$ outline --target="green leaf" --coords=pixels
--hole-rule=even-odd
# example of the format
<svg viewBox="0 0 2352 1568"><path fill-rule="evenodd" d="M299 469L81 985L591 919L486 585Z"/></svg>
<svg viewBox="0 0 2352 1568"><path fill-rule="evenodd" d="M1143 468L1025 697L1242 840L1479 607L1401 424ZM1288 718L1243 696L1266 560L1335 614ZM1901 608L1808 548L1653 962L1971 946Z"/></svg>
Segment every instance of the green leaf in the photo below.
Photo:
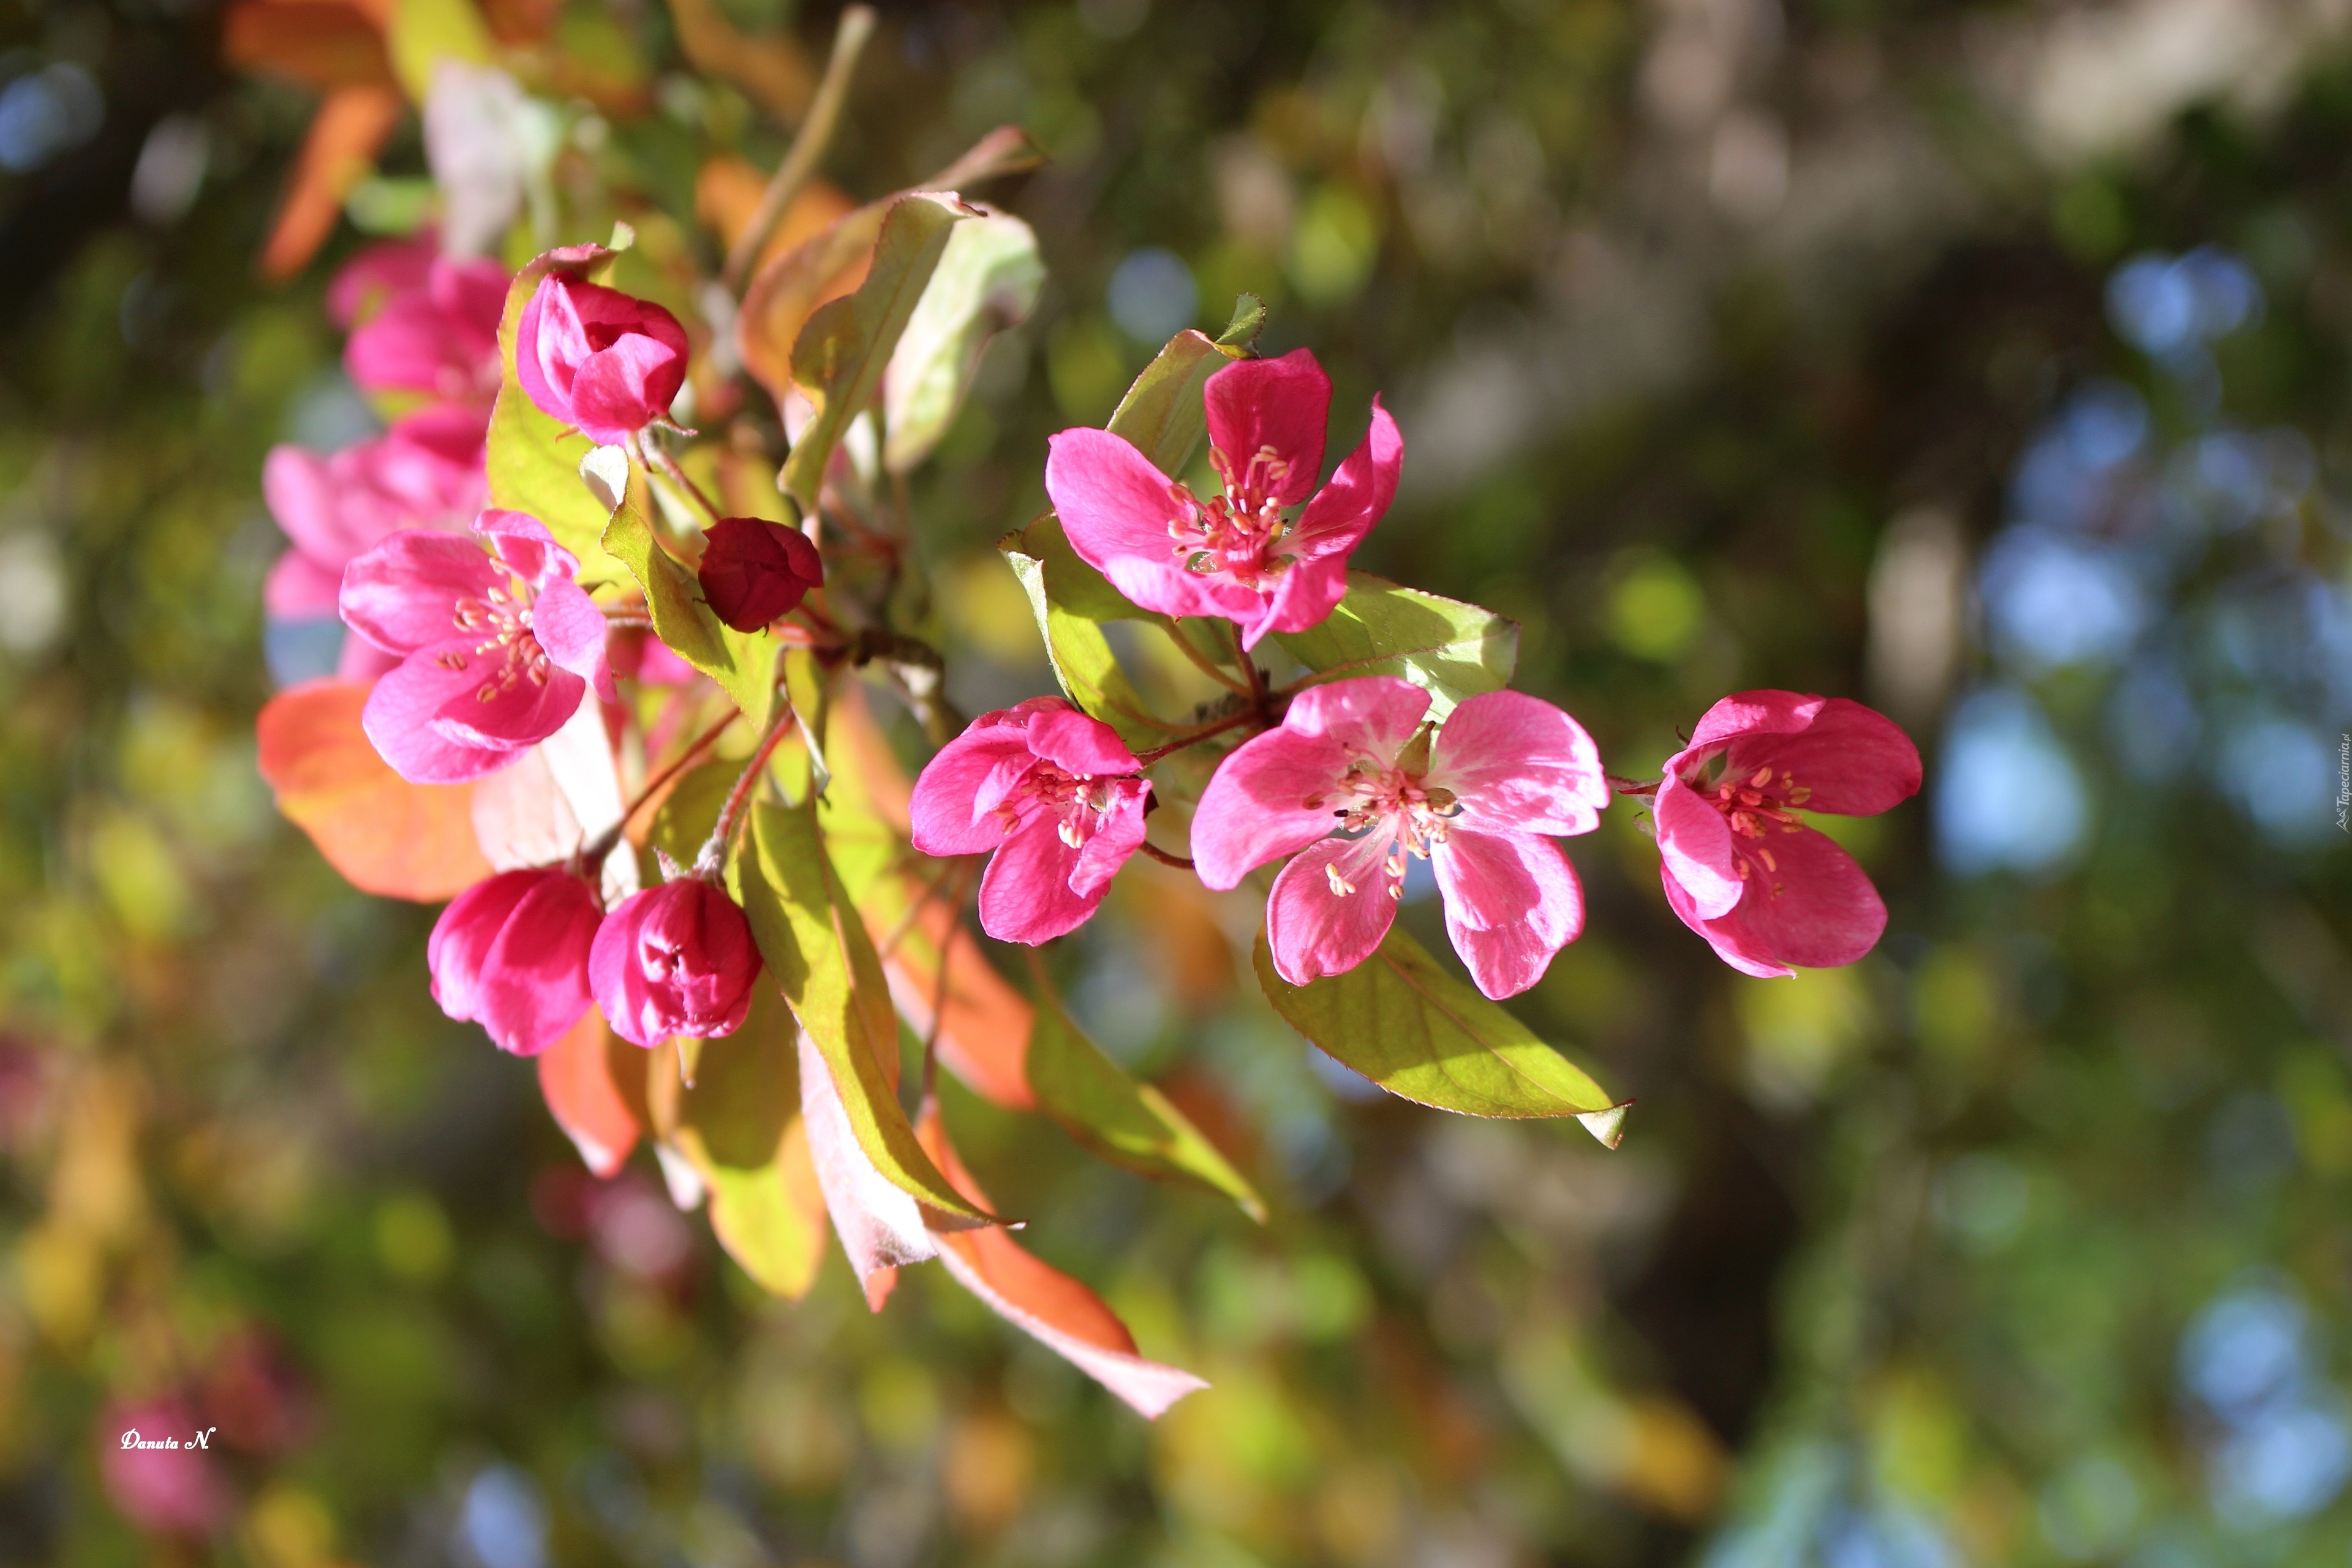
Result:
<svg viewBox="0 0 2352 1568"><path fill-rule="evenodd" d="M1046 597L1055 606L1083 619L1098 622L1126 619L1161 620L1165 618L1131 602L1074 550L1056 514L1048 510L1016 533L1020 552L1040 562Z"/></svg>
<svg viewBox="0 0 2352 1568"><path fill-rule="evenodd" d="M693 1083L679 1090L671 1142L702 1175L709 1189L712 1230L735 1260L763 1288L789 1298L803 1296L814 1279L829 1231L801 1123L796 1027L781 996L770 986L758 986L746 1023L730 1036L705 1041L695 1064Z"/></svg>
<svg viewBox="0 0 2352 1568"><path fill-rule="evenodd" d="M736 703L755 731L765 731L773 710L776 663L780 645L763 632L740 633L719 622L704 603L695 574L661 546L645 515L634 504L625 504L614 512L604 533L603 546L624 563L643 590L656 636L684 660L718 681Z"/></svg>
<svg viewBox="0 0 2352 1568"><path fill-rule="evenodd" d="M813 802L791 809L761 803L752 807L750 841L730 867L730 889L744 908L763 958L796 1018L816 1046L830 1071L861 1150L883 1177L936 1210L935 1228L961 1228L996 1221L961 1195L923 1152L897 1095L898 1020L878 957L859 915L841 889L818 833Z"/></svg>
<svg viewBox="0 0 2352 1568"><path fill-rule="evenodd" d="M954 226L935 269L888 362L884 380L885 426L884 466L892 472L907 472L929 454L950 426L966 395L990 337L1026 320L1034 306L1045 274L1032 229L1016 216L992 213Z"/></svg>
<svg viewBox="0 0 2352 1568"><path fill-rule="evenodd" d="M1129 440L1166 476L1181 478L1206 431L1202 388L1209 375L1237 357L1200 331L1188 329L1171 339L1131 385L1114 412L1107 428Z"/></svg>
<svg viewBox="0 0 2352 1568"><path fill-rule="evenodd" d="M691 865L714 827L719 814L741 771L740 762L713 761L694 767L679 777L655 814L646 842L647 847L661 850L677 866Z"/></svg>
<svg viewBox="0 0 2352 1568"><path fill-rule="evenodd" d="M1430 718L1442 720L1463 698L1504 689L1516 668L1518 625L1479 606L1403 587L1370 574L1350 571L1347 594L1323 623L1300 633L1275 633L1275 640L1318 676L1339 679L1377 674L1400 676L1433 693Z"/></svg>
<svg viewBox="0 0 2352 1568"><path fill-rule="evenodd" d="M1227 326L1216 341L1219 347L1237 355L1253 353L1266 321L1267 308L1263 299L1255 293L1244 292L1237 296L1233 314Z"/></svg>
<svg viewBox="0 0 2352 1568"><path fill-rule="evenodd" d="M1353 970L1296 987L1277 975L1263 931L1255 943L1254 964L1262 987L1280 1015L1324 1052L1394 1094L1438 1109L1487 1118L1575 1117L1606 1146L1617 1145L1626 1102L1614 1102L1591 1078L1528 1030L1514 1015L1447 973L1400 926L1392 926L1377 950Z"/></svg>
<svg viewBox="0 0 2352 1568"><path fill-rule="evenodd" d="M579 580L584 587L625 581L625 570L600 542L614 510L582 477L582 463L595 448L584 435L566 428L532 404L520 386L515 369L515 340L521 310L552 265L542 257L524 268L509 287L499 334L503 372L486 440L489 506L529 513L546 525L553 538L581 562Z"/></svg>
<svg viewBox="0 0 2352 1568"><path fill-rule="evenodd" d="M1084 1146L1108 1160L1155 1179L1187 1181L1229 1196L1251 1217L1264 1223L1267 1216L1263 1200L1248 1182L1171 1102L1153 1086L1137 1083L1078 1029L1066 1015L1039 968L1034 969L1037 980L1034 1020L1026 1058L1026 1078L1040 1107Z"/></svg>
<svg viewBox="0 0 2352 1568"><path fill-rule="evenodd" d="M826 464L850 421L867 405L914 311L943 254L954 224L978 214L951 196L918 193L898 199L883 220L867 276L854 293L817 308L802 329L792 352L792 378L816 404L816 413L786 458L779 485L807 514L814 510Z"/></svg>
<svg viewBox="0 0 2352 1568"><path fill-rule="evenodd" d="M1030 600L1056 679L1070 700L1088 714L1111 725L1132 750L1147 750L1167 740L1173 730L1152 712L1121 670L1099 624L1055 604L1048 589L1045 563L1018 548L1022 536L1015 533L999 543Z"/></svg>

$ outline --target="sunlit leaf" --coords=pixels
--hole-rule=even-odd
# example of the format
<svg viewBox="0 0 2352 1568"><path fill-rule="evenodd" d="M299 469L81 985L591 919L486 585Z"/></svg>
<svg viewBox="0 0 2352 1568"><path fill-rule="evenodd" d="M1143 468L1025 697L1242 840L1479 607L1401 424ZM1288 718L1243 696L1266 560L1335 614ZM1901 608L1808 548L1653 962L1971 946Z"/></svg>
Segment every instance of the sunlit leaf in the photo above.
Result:
<svg viewBox="0 0 2352 1568"><path fill-rule="evenodd" d="M1033 231L1016 216L992 213L956 226L889 362L883 382L885 425L884 464L892 472L908 472L929 455L953 423L991 337L1028 319L1045 277Z"/></svg>
<svg viewBox="0 0 2352 1568"><path fill-rule="evenodd" d="M1020 533L1000 541L1000 547L1028 596L1056 679L1070 700L1088 714L1109 724L1130 748L1141 751L1167 741L1171 726L1153 713L1122 671L1100 625L1056 604L1049 593L1044 562L1022 552Z"/></svg>
<svg viewBox="0 0 2352 1568"><path fill-rule="evenodd" d="M384 763L360 727L368 688L355 683L320 679L279 692L263 710L257 720L258 770L276 793L279 809L306 832L330 863L358 889L382 896L431 902L450 898L493 873L477 840L471 815L472 785L422 785L404 781Z"/></svg>
<svg viewBox="0 0 2352 1568"><path fill-rule="evenodd" d="M733 1258L764 1289L794 1300L807 1292L822 1259L825 1233L825 1209L803 1121L796 1026L773 987L760 985L744 1025L730 1036L705 1041L694 1060L692 1083L677 1085L663 1130L676 1150L692 1163L707 1185L712 1230ZM665 1058L656 1068L670 1079L676 1073Z"/></svg>
<svg viewBox="0 0 2352 1568"><path fill-rule="evenodd" d="M495 58L495 47L488 30L471 0L393 0L386 39L394 72L413 102L423 104L432 86L436 66L445 59L476 65L491 64Z"/></svg>
<svg viewBox="0 0 2352 1568"><path fill-rule="evenodd" d="M793 378L792 357L799 335L811 314L821 303L847 294L863 282L882 223L894 203L909 193L901 191L845 214L799 246L761 265L746 291L737 320L737 349L744 365L781 404ZM1024 132L1008 125L987 133L961 157L914 189L931 191L959 191L1034 165L1041 156Z"/></svg>
<svg viewBox="0 0 2352 1568"><path fill-rule="evenodd" d="M950 1188L917 1143L898 1096L898 1023L877 955L858 914L841 892L818 832L813 805L786 808L762 803L752 807L750 838L730 867L730 888L743 905L770 972L824 1062L860 1150L893 1185L962 1223L991 1223L991 1216L969 1205Z"/></svg>
<svg viewBox="0 0 2352 1568"><path fill-rule="evenodd" d="M835 1079L813 1038L803 1031L798 1040L803 1114L815 1179L828 1215L871 1310L879 1311L894 1286L898 1268L938 1256L938 1235L929 1221L936 1213L883 1173L861 1145Z"/></svg>
<svg viewBox="0 0 2352 1568"><path fill-rule="evenodd" d="M1129 1330L1092 1289L1026 1252L1003 1228L990 1227L937 1237L940 1259L951 1276L1000 1315L1075 1364L1146 1417L1154 1419L1185 1394L1208 1387L1207 1382L1186 1371L1142 1358ZM935 1107L927 1108L920 1131L925 1148L973 1203L987 1207L988 1198L956 1156Z"/></svg>
<svg viewBox="0 0 2352 1568"><path fill-rule="evenodd" d="M1253 956L1260 984L1282 1016L1324 1052L1395 1095L1438 1109L1489 1118L1577 1117L1603 1143L1615 1146L1625 1108L1506 1009L1445 972L1401 926L1393 926L1378 949L1355 969L1295 987L1276 974L1262 931Z"/></svg>
<svg viewBox="0 0 2352 1568"><path fill-rule="evenodd" d="M847 426L875 395L887 363L947 246L952 226L978 214L951 197L919 193L898 198L883 218L866 278L848 297L829 301L810 314L792 350L792 380L814 404L815 412L785 460L779 484L807 514L814 511L826 465Z"/></svg>
<svg viewBox="0 0 2352 1568"><path fill-rule="evenodd" d="M602 1180L618 1173L649 1121L646 1095L647 1053L613 1035L601 1014L592 1005L579 1021L536 1058L538 1079L549 1112L576 1147L587 1167Z"/></svg>
<svg viewBox="0 0 2352 1568"><path fill-rule="evenodd" d="M1463 698L1504 689L1516 668L1518 624L1477 606L1402 586L1368 573L1350 571L1347 595L1324 622L1303 632L1274 634L1276 642L1323 679L1378 675L1400 676L1433 693L1429 717L1441 720Z"/></svg>
<svg viewBox="0 0 2352 1568"><path fill-rule="evenodd" d="M1173 1104L1150 1084L1138 1084L1077 1028L1051 992L1041 967L1036 970L1035 1021L1026 1054L1026 1070L1038 1106L1082 1144L1108 1160L1157 1179L1186 1181L1224 1194L1262 1223L1266 1216L1264 1202L1251 1184Z"/></svg>

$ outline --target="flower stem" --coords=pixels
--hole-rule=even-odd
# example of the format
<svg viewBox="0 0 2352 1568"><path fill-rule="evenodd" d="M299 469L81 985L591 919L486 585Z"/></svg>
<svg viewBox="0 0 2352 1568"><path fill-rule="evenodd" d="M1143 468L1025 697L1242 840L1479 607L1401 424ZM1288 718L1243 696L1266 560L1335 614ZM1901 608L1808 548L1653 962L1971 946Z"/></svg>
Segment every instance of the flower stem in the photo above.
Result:
<svg viewBox="0 0 2352 1568"><path fill-rule="evenodd" d="M646 461L687 493L713 522L719 521L723 514L709 497L685 472L656 439L647 434L641 434L638 442L639 452Z"/></svg>
<svg viewBox="0 0 2352 1568"><path fill-rule="evenodd" d="M788 700L748 763L724 803L711 834L698 855L691 874L716 883L735 832L748 806L753 790L772 752L787 735L795 731L795 710Z"/></svg>
<svg viewBox="0 0 2352 1568"><path fill-rule="evenodd" d="M1225 672L1186 637L1171 617L1168 634L1184 656L1217 683L1240 695L1247 695L1246 688Z"/></svg>
<svg viewBox="0 0 2352 1568"><path fill-rule="evenodd" d="M1173 753L1219 734L1252 722L1262 721L1263 715L1254 708L1229 716L1213 723L1182 734L1166 744L1138 754L1139 764L1148 767Z"/></svg>
<svg viewBox="0 0 2352 1568"><path fill-rule="evenodd" d="M1612 773L1604 773L1604 780L1612 786L1618 795L1633 796L1653 796L1664 782L1659 780L1641 781Z"/></svg>
<svg viewBox="0 0 2352 1568"><path fill-rule="evenodd" d="M740 293L751 266L776 224L815 170L832 137L860 53L875 29L877 13L866 5L852 5L842 12L825 74L785 156L770 181L752 216L730 248L721 275L730 291Z"/></svg>
<svg viewBox="0 0 2352 1568"><path fill-rule="evenodd" d="M1192 858L1180 856L1160 848L1147 839L1139 845L1140 850L1149 858L1160 863L1184 870L1195 870L1195 863Z"/></svg>
<svg viewBox="0 0 2352 1568"><path fill-rule="evenodd" d="M629 822L658 795L661 790L703 752L717 742L740 715L732 712L693 740L680 754L651 778L614 825L591 844L583 845L579 854L583 865L600 865L620 838Z"/></svg>

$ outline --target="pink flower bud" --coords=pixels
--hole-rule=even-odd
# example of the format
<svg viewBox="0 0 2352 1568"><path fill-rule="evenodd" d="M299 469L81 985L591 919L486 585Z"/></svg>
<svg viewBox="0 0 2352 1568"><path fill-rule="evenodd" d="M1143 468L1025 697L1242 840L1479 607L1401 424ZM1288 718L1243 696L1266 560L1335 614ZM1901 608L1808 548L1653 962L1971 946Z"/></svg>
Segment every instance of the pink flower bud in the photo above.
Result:
<svg viewBox="0 0 2352 1568"><path fill-rule="evenodd" d="M647 1049L677 1036L711 1037L730 1034L743 1023L762 962L744 914L721 889L691 876L634 894L614 910L596 935L587 971L595 999L616 1034Z"/></svg>
<svg viewBox="0 0 2352 1568"><path fill-rule="evenodd" d="M665 416L684 382L688 353L688 336L673 314L657 305L587 281L572 273L556 270L544 277L520 315L516 347L516 370L523 391L541 411L601 444L616 444Z"/></svg>
<svg viewBox="0 0 2352 1568"><path fill-rule="evenodd" d="M798 605L808 591L823 584L823 566L816 549L801 531L778 522L751 518L719 519L708 531L706 552L698 571L698 580L709 605L722 623L740 632L756 632Z"/></svg>
<svg viewBox="0 0 2352 1568"><path fill-rule="evenodd" d="M511 870L478 884L451 901L435 925L427 950L434 997L450 1018L480 1023L501 1049L519 1056L537 1056L577 1022L592 1003L588 976L591 948L604 916L596 895L582 879L553 868Z"/></svg>

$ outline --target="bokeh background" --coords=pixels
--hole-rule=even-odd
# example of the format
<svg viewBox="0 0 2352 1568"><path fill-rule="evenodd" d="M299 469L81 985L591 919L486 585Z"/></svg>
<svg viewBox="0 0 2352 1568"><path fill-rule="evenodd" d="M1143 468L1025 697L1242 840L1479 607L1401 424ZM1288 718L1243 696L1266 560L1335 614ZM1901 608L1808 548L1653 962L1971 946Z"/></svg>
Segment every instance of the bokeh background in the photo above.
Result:
<svg viewBox="0 0 2352 1568"><path fill-rule="evenodd" d="M257 483L272 442L332 447L367 427L320 301L331 261L418 212L415 131L396 137L318 265L278 287L253 262L313 99L221 68L208 0L4 0L0 59L0 1563L1110 1566L1533 1565L2342 1564L2352 1560L2352 862L2337 805L2352 710L2352 15L2330 0L1285 0L890 5L827 174L861 196L905 184L999 121L1028 125L1054 160L1005 198L1037 228L1053 278L1035 320L999 343L919 503L956 698L971 710L1045 687L1025 607L991 542L1037 508L1045 435L1101 417L1160 340L1253 289L1273 304L1268 349L1311 344L1337 377L1339 434L1381 389L1405 432L1406 488L1364 563L1523 620L1522 685L1577 712L1618 773L1651 773L1717 695L1757 684L1861 696L1907 725L1929 759L1920 800L1840 831L1887 894L1887 937L1852 970L1744 980L1673 921L1631 804L1572 845L1593 918L1519 1011L1637 1105L1614 1153L1573 1127L1468 1122L1368 1094L1275 1021L1246 978L1249 919L1139 867L1060 963L1093 1035L1213 1124L1275 1198L1264 1229L1210 1197L1147 1186L964 1096L948 1104L969 1159L1046 1257L1099 1287L1154 1353L1214 1383L1151 1427L925 1269L871 1319L836 1257L806 1303L768 1301L666 1197L648 1159L599 1187L540 1109L530 1070L433 1008L422 956L432 911L353 893L275 813L253 766L252 715L300 649L264 648L258 584L279 543ZM683 214L701 160L730 149L772 164L785 135L737 89L684 71L672 13L656 0L568 0L563 21L635 105L600 146ZM158 1493L107 1455L123 1426L218 1426L198 1484ZM735 27L821 59L829 6L718 0Z"/></svg>

